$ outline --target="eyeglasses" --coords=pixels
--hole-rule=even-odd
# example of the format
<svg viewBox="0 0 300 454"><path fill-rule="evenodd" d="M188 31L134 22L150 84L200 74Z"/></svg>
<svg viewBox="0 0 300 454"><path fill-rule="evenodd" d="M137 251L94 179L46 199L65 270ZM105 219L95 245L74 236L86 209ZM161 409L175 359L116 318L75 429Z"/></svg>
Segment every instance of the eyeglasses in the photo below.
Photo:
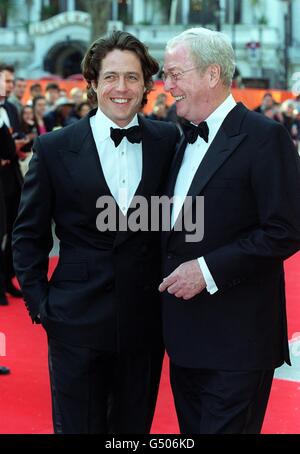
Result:
<svg viewBox="0 0 300 454"><path fill-rule="evenodd" d="M170 76L171 81L174 82L181 80L184 74L187 72L197 69L199 69L199 66L185 70L179 71L175 73L171 72L162 72L162 80L165 82Z"/></svg>

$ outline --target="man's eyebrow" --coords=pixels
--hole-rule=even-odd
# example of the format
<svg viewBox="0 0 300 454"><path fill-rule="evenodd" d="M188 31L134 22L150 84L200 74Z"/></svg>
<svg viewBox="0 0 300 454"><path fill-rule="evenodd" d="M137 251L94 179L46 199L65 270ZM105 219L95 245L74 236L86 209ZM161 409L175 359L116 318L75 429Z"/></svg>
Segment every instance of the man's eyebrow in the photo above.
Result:
<svg viewBox="0 0 300 454"><path fill-rule="evenodd" d="M172 67L168 68L168 72L170 71L179 70L179 67L177 65L173 65L175 66L170 66ZM164 66L162 69L163 72L166 72Z"/></svg>
<svg viewBox="0 0 300 454"><path fill-rule="evenodd" d="M139 72L133 71L126 71L124 72L120 71L122 72L112 71L106 71L102 73L106 75L109 74L117 74L115 75L122 74L132 74L139 75Z"/></svg>

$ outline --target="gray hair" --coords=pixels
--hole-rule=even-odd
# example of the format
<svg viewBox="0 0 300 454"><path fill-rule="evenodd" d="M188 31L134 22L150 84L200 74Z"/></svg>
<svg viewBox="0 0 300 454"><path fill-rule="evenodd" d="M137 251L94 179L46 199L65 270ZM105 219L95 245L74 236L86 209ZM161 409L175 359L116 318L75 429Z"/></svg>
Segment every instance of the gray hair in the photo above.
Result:
<svg viewBox="0 0 300 454"><path fill-rule="evenodd" d="M185 43L190 51L191 56L199 68L203 72L211 65L215 64L220 66L220 76L224 85L230 87L235 69L235 65L234 52L230 42L226 35L222 33L200 27L186 30L168 41L166 48L167 51L174 47L180 43Z"/></svg>

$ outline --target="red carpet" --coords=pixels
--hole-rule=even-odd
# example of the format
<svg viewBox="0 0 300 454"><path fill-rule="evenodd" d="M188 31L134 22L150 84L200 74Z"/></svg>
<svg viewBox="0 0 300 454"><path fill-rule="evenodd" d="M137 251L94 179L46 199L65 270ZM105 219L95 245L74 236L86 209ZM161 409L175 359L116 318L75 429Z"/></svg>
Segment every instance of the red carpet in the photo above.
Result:
<svg viewBox="0 0 300 454"><path fill-rule="evenodd" d="M27 433L25 434L52 433L50 399L47 364L46 336L41 328L31 323L24 305L21 300L11 298L9 307L0 307L0 333L4 333L6 337L6 357L0 357L0 364L5 365L11 368L11 374L7 376L0 376L0 433L13 434ZM298 381L274 380L271 396L263 429L263 433L286 433L300 433L300 376ZM153 433L178 433L178 427L168 380L168 365L165 361L157 408L152 430ZM287 297L289 324L289 338L296 332L300 332L300 307L299 303L300 291L300 254L286 262Z"/></svg>

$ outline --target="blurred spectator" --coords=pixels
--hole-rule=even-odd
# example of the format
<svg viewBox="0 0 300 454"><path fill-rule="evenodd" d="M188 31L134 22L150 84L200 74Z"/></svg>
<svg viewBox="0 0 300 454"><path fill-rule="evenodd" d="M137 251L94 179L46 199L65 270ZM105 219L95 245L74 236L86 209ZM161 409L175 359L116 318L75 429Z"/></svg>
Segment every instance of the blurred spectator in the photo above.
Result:
<svg viewBox="0 0 300 454"><path fill-rule="evenodd" d="M277 104L274 99L271 93L265 93L263 97L261 105L254 109L256 112L261 113L277 122L283 123L283 117L280 110L280 104Z"/></svg>
<svg viewBox="0 0 300 454"><path fill-rule="evenodd" d="M294 140L295 140L297 135L296 120L296 115L297 111L296 111L294 102L290 100L286 100L288 101L283 102L281 107L283 118L283 123L286 128L293 139Z"/></svg>
<svg viewBox="0 0 300 454"><path fill-rule="evenodd" d="M21 113L21 117L20 128L21 132L25 134L28 139L28 144L27 144L23 147L22 148L23 151L30 151L32 146L33 141L37 134L34 120L33 111L33 107L31 106L24 106Z"/></svg>
<svg viewBox="0 0 300 454"><path fill-rule="evenodd" d="M274 105L275 101L271 93L265 93L262 100L261 105L253 110L259 113L264 113L264 110L268 108L272 108Z"/></svg>
<svg viewBox="0 0 300 454"><path fill-rule="evenodd" d="M26 88L26 80L23 78L16 78L14 86L14 89L10 96L8 97L8 101L15 105L18 111L19 115L20 117L23 106L22 99L24 95Z"/></svg>
<svg viewBox="0 0 300 454"><path fill-rule="evenodd" d="M59 97L60 89L57 83L48 83L46 87L45 97L46 99L46 112L47 112L51 111L54 107L56 102Z"/></svg>
<svg viewBox="0 0 300 454"><path fill-rule="evenodd" d="M84 98L84 94L83 90L77 87L73 87L70 92L70 96L73 101L74 101L75 105L76 106L77 106L86 100Z"/></svg>
<svg viewBox="0 0 300 454"><path fill-rule="evenodd" d="M168 121L167 118L167 111L168 109L166 104L164 100L163 99L161 100L156 100L155 104L154 105L152 113L148 115L148 118L154 120L164 121Z"/></svg>
<svg viewBox="0 0 300 454"><path fill-rule="evenodd" d="M66 98L67 96L67 91L64 89L60 89L59 92L59 97L62 98Z"/></svg>
<svg viewBox="0 0 300 454"><path fill-rule="evenodd" d="M23 177L24 177L28 169L28 167L32 154L32 150L33 142L37 134L37 129L34 121L33 110L33 106L24 106L22 110L21 117L21 131L25 136L27 140L27 144L23 146L21 150L26 153L26 157L19 162L20 166Z"/></svg>
<svg viewBox="0 0 300 454"><path fill-rule="evenodd" d="M0 67L1 74L4 78L4 96L0 96L0 121L6 125L15 140L10 142L13 144L14 150L12 158L7 160L0 160L0 179L2 186L4 197L5 207L7 240L4 251L4 271L5 291L16 297L21 297L22 293L14 286L13 279L15 275L13 264L11 245L11 235L14 221L17 215L23 178L20 170L18 156L27 156L19 150L28 142L21 137L20 124L17 108L7 100L7 96L11 94L14 86L14 67L2 64Z"/></svg>
<svg viewBox="0 0 300 454"><path fill-rule="evenodd" d="M90 112L91 108L89 102L85 101L83 102L82 102L78 105L75 108L75 114L78 119L80 119L84 117Z"/></svg>
<svg viewBox="0 0 300 454"><path fill-rule="evenodd" d="M41 84L37 83L36 83L30 86L30 98L27 103L27 105L32 105L33 99L38 96L41 96L42 94L42 88Z"/></svg>
<svg viewBox="0 0 300 454"><path fill-rule="evenodd" d="M45 115L44 120L45 125L48 132L52 131L53 129L57 129L68 125L76 121L76 117L72 116L72 111L74 106L74 102L67 98L58 98L58 100L56 101L54 109L49 112Z"/></svg>
<svg viewBox="0 0 300 454"><path fill-rule="evenodd" d="M280 109L282 109L281 108L280 104L275 103L271 106L266 106L262 112L263 114L264 115L273 120L279 122L283 124L284 121L283 116Z"/></svg>
<svg viewBox="0 0 300 454"><path fill-rule="evenodd" d="M1 71L4 75L5 81L5 97L7 101L8 99L8 97L13 93L14 85L14 67L11 65L1 64L0 67L0 73Z"/></svg>
<svg viewBox="0 0 300 454"><path fill-rule="evenodd" d="M1 177L0 180L0 214L1 212L0 221L0 306L8 305L8 301L5 294L5 275L4 270L5 266L4 255L5 235L6 231L6 208L5 203L4 190L2 186ZM5 162L7 162L14 158L15 152L15 145L8 128L0 117L0 172L1 170L1 165ZM1 365L0 368L1 371Z"/></svg>
<svg viewBox="0 0 300 454"><path fill-rule="evenodd" d="M297 112L300 112L300 93L299 96L298 94L294 100L295 110L296 108Z"/></svg>
<svg viewBox="0 0 300 454"><path fill-rule="evenodd" d="M37 131L37 135L41 135L47 132L47 129L45 124L44 117L46 113L46 98L43 96L39 96L33 99L33 113L35 126Z"/></svg>

